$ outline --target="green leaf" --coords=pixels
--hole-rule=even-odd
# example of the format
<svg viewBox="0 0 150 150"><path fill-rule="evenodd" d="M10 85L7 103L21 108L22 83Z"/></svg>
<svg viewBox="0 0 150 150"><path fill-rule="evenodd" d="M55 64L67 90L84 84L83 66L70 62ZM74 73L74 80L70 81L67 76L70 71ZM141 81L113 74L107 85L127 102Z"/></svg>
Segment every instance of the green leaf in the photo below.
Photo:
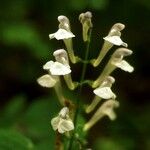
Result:
<svg viewBox="0 0 150 150"><path fill-rule="evenodd" d="M28 48L29 51L30 49L31 54L32 54L38 58L42 58L48 57L49 53L49 49L50 49L47 43L44 42L41 38L41 37L36 29L36 27L32 24L24 22L25 23L13 23L7 24L2 27L2 36L3 42L7 44L7 45L20 46L24 46Z"/></svg>
<svg viewBox="0 0 150 150"><path fill-rule="evenodd" d="M49 137L49 135L54 134L54 131L52 130L50 122L53 117L59 112L57 104L57 100L55 98L51 97L48 99L38 99L31 104L24 115L22 119L22 123L24 127L25 126L27 134L31 137L38 139L43 139L41 138Z"/></svg>
<svg viewBox="0 0 150 150"><path fill-rule="evenodd" d="M95 9L102 9L106 8L106 7L108 4L108 0L91 0L90 3L91 1L91 6Z"/></svg>
<svg viewBox="0 0 150 150"><path fill-rule="evenodd" d="M131 150L135 149L135 145L133 144L135 144L132 139L128 138L129 137L125 138L123 137L119 137L117 138L113 137L111 138L102 138L98 139L94 145L95 145L95 149L106 150Z"/></svg>
<svg viewBox="0 0 150 150"><path fill-rule="evenodd" d="M70 3L70 7L73 9L77 10L81 10L85 8L86 7L88 2L85 0L75 1L77 0L72 0L68 3Z"/></svg>
<svg viewBox="0 0 150 150"><path fill-rule="evenodd" d="M25 99L26 99L24 95L20 95L16 96L12 99L10 101L6 106L2 112L1 113L0 122L0 126L3 127L8 127L9 125L9 127L13 125L20 117L19 117L25 106Z"/></svg>
<svg viewBox="0 0 150 150"><path fill-rule="evenodd" d="M55 143L54 145L55 138L53 135L52 137L47 139L40 142L36 145L35 150L54 150L55 148Z"/></svg>
<svg viewBox="0 0 150 150"><path fill-rule="evenodd" d="M1 128L0 133L0 149L3 150L31 150L33 149L33 145L31 141L27 138L19 133L15 131L7 130L2 130Z"/></svg>

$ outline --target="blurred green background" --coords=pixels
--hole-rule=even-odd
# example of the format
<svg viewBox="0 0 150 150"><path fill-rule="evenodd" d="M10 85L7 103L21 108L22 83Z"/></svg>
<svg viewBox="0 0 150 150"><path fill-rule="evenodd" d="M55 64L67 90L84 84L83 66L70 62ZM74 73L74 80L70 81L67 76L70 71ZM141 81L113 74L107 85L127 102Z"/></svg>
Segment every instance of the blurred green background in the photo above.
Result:
<svg viewBox="0 0 150 150"><path fill-rule="evenodd" d="M29 149L42 150L54 149L55 138L55 134L50 125L50 119L59 112L60 107L56 98L53 90L41 88L36 82L36 79L43 74L42 65L49 60L53 58L52 53L57 49L65 47L62 42L54 40L49 41L48 34L55 32L58 27L57 16L62 15L66 15L70 19L72 31L76 36L74 40L74 45L75 53L83 57L84 55L84 48L81 35L81 25L78 20L79 14L88 10L93 13L93 24L92 43L90 49L90 58L96 57L103 42L102 37L106 36L109 30L114 23L119 22L123 23L127 26L122 33L122 39L129 44L129 49L133 50L133 55L127 59L136 69L131 75L118 69L113 74L116 80L113 89L117 95L117 98L120 102L120 107L117 111L118 119L112 123L106 118L99 122L90 132L88 138L90 147L96 150L150 150L150 96L150 52L149 48L150 20L150 0L57 0L6 0L0 2L0 44L1 48L0 55L0 128L0 150L25 150ZM101 67L94 69L89 65L87 72L86 78L96 78L101 70ZM74 80L78 80L81 72L81 64L72 65L73 70L72 73ZM89 88L85 87L83 93L84 103L89 104L92 97ZM88 90L90 95L85 94Z"/></svg>

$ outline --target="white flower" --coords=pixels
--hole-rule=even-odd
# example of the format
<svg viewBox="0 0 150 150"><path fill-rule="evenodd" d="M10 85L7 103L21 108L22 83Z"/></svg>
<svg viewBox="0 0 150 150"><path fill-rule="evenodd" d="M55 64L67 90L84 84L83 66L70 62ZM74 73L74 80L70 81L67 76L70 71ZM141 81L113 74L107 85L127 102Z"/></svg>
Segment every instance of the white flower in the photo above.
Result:
<svg viewBox="0 0 150 150"><path fill-rule="evenodd" d="M109 100L105 102L104 102L100 108L99 109L99 113L101 113L108 116L111 120L112 120L116 119L116 115L113 109L119 107L119 102L115 100Z"/></svg>
<svg viewBox="0 0 150 150"><path fill-rule="evenodd" d="M112 91L110 87L98 87L100 88L96 88L93 92L98 96L104 99L108 99L113 98L115 99L116 96Z"/></svg>
<svg viewBox="0 0 150 150"><path fill-rule="evenodd" d="M43 69L48 70L49 70L52 75L65 75L71 73L70 66L69 65L65 65L56 61L57 62L50 61L46 63L43 67Z"/></svg>
<svg viewBox="0 0 150 150"><path fill-rule="evenodd" d="M107 116L112 120L116 119L116 115L114 111L114 107L115 108L119 107L119 102L115 100L111 99L109 100L108 100L101 105L92 117L85 125L83 130L85 131L89 130L92 126L105 116Z"/></svg>
<svg viewBox="0 0 150 150"><path fill-rule="evenodd" d="M55 131L58 130L58 132L62 134L62 133L73 130L74 129L74 125L71 119L70 120L68 113L69 115L69 109L66 107L65 107L62 109L61 110L58 116L52 119L51 122L52 127Z"/></svg>
<svg viewBox="0 0 150 150"><path fill-rule="evenodd" d="M116 97L116 95L112 92L111 88L112 84L116 81L115 80L112 76L107 76L109 77L106 77L100 86L93 91L96 95L104 99L108 99L112 98L115 99Z"/></svg>
<svg viewBox="0 0 150 150"><path fill-rule="evenodd" d="M119 46L123 45L121 46L127 47L128 46L126 42L125 44L121 39L120 36L115 35L113 36L107 36L103 38L105 40L115 45Z"/></svg>
<svg viewBox="0 0 150 150"><path fill-rule="evenodd" d="M130 72L130 73L134 71L134 69L127 61L123 60L116 62L112 62L112 64L125 71Z"/></svg>
<svg viewBox="0 0 150 150"><path fill-rule="evenodd" d="M125 71L130 72L130 73L134 71L134 68L126 61L122 59L126 56L132 55L130 54L134 53L130 50L125 48L120 48L116 50L112 56L111 63L113 65L119 68L120 68Z"/></svg>
<svg viewBox="0 0 150 150"><path fill-rule="evenodd" d="M48 74L46 74L37 79L38 84L42 85L41 86L49 88L54 86L55 85L57 81L51 76Z"/></svg>
<svg viewBox="0 0 150 150"><path fill-rule="evenodd" d="M58 31L52 34L49 34L49 38L51 39L56 38L58 40L68 39L71 38L75 37L75 36L71 31L69 32L64 29L58 29Z"/></svg>
<svg viewBox="0 0 150 150"><path fill-rule="evenodd" d="M125 28L125 25L121 23L117 23L113 25L108 35L105 37L103 39L108 42L114 45L121 46L121 45L125 47L129 46L126 44L128 43L123 42L120 37L121 37L121 32L119 32Z"/></svg>

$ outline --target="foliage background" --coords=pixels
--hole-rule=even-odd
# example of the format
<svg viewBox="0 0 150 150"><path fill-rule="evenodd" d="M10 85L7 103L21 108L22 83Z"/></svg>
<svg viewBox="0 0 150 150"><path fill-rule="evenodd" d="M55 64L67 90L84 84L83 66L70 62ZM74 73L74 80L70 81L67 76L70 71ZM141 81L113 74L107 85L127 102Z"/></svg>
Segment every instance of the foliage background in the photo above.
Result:
<svg viewBox="0 0 150 150"><path fill-rule="evenodd" d="M89 146L93 145L92 148L98 150L146 150L150 149L150 88L149 89L150 81L150 53L149 49L150 17L150 1L146 0L70 0L60 0L56 1L52 0L6 0L0 2L0 47L0 105L0 149L16 149L16 144L19 149L34 149L43 150L54 149L55 134L50 125L50 119L59 111L60 107L54 94L53 90L45 89L36 84L36 79L43 74L42 65L52 58L53 51L64 46L62 43L54 40L49 41L48 34L56 31L58 26L57 15L66 15L70 18L73 33L78 36L73 41L76 49L75 53L83 57L84 52L81 36L81 26L77 19L79 14L88 10L92 11L93 15L93 21L94 27L92 35L92 43L90 53L91 58L96 57L103 42L102 37L106 36L110 28L114 23L119 22L123 23L127 26L123 32L122 38L128 43L129 47L134 53L128 60L135 68L134 73L130 74L124 72L118 69L113 74L116 79L114 90L118 96L121 106L117 111L118 117L117 121L111 122L106 118L101 121L90 131L89 140ZM81 69L81 64L73 65L73 79L78 80ZM95 69L95 72L91 73L91 66L87 72L87 78L96 78L102 68ZM83 91L84 102L89 104L91 96L86 94L89 90L87 86Z"/></svg>

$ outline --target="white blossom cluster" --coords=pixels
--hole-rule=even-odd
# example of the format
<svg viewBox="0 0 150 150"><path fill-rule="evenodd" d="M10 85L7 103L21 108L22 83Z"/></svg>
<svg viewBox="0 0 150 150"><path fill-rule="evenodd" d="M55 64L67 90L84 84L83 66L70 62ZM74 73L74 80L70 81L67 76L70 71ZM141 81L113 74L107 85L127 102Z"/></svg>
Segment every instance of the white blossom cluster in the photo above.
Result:
<svg viewBox="0 0 150 150"><path fill-rule="evenodd" d="M95 113L91 118L85 125L83 128L85 132L90 129L94 124L104 116L108 116L112 120L116 119L116 115L113 109L119 106L119 102L116 99L116 94L112 90L112 86L116 80L110 75L117 67L127 72L133 72L134 68L123 58L132 54L131 50L127 49L128 44L122 41L121 36L121 32L125 27L125 25L121 23L117 23L112 26L107 36L103 38L104 42L97 58L89 61L93 67L99 66L101 62L108 52L113 46L123 46L116 49L110 58L104 69L96 80L92 81L90 85L93 89L94 99L92 100L90 105L86 108L86 112L89 113L93 111L103 98L105 102L99 107ZM69 118L69 108L65 106L65 99L62 94L62 88L60 80L60 76L63 76L65 81L67 85L70 90L74 90L78 86L78 82L73 82L71 76L71 68L69 64L70 62L74 64L78 62L82 62L82 59L77 56L75 56L74 51L72 39L76 36L71 32L70 21L66 16L58 16L59 25L59 29L54 33L48 35L50 39L63 40L67 50L62 49L56 50L53 54L55 58L55 61L51 60L46 63L43 67L48 73L37 79L37 81L41 86L49 88L53 87L55 90L59 100L63 107L60 111L57 117L53 118L51 122L53 129L58 131L60 133L64 133L70 131L74 129L73 118ZM80 14L79 19L82 25L82 33L84 42L89 42L90 38L89 34L91 29L93 25L91 20L92 16L91 12L88 12Z"/></svg>

